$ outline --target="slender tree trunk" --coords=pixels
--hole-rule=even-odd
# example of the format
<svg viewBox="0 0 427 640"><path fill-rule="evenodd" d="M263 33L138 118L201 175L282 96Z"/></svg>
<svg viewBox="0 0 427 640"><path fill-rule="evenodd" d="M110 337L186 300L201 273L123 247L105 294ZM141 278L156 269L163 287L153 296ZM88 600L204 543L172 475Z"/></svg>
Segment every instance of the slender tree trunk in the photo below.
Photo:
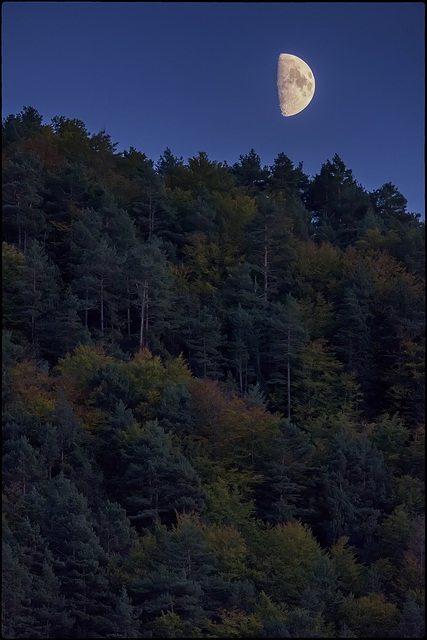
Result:
<svg viewBox="0 0 427 640"><path fill-rule="evenodd" d="M86 329L88 325L88 312L89 308L88 297L88 290L86 287L85 292L85 301L86 303L84 311L84 325Z"/></svg>
<svg viewBox="0 0 427 640"><path fill-rule="evenodd" d="M142 289L141 304L140 328L140 332L139 347L140 351L141 351L146 342L146 336L148 328L148 283L145 279Z"/></svg>
<svg viewBox="0 0 427 640"><path fill-rule="evenodd" d="M191 552L189 548L187 551L188 570L188 579L191 579L192 565L192 563Z"/></svg>
<svg viewBox="0 0 427 640"><path fill-rule="evenodd" d="M291 332L289 327L288 329L288 343L287 366L287 394L288 418L289 422L291 419L291 392L290 369L290 342Z"/></svg>
<svg viewBox="0 0 427 640"><path fill-rule="evenodd" d="M140 352L142 349L143 342L144 336L144 320L145 304L144 299L142 299L141 304L140 326L139 347Z"/></svg>
<svg viewBox="0 0 427 640"><path fill-rule="evenodd" d="M100 294L101 292L100 307L100 312L101 330L101 334L104 335L104 280L102 276L101 281L101 289Z"/></svg>
<svg viewBox="0 0 427 640"><path fill-rule="evenodd" d="M206 344L206 340L207 339L203 338L203 377L206 378L207 378L207 363Z"/></svg>
<svg viewBox="0 0 427 640"><path fill-rule="evenodd" d="M152 204L152 199L150 195L149 200L149 228L148 239L152 239L151 238L154 233L155 219L156 206Z"/></svg>
<svg viewBox="0 0 427 640"><path fill-rule="evenodd" d="M146 282L145 291L145 307L146 311L145 312L145 345L147 345L148 339L148 333L149 313L149 300L148 291L149 287L148 282Z"/></svg>
<svg viewBox="0 0 427 640"><path fill-rule="evenodd" d="M129 284L127 286L127 333L128 337L130 337L131 331L130 327L131 321L130 299Z"/></svg>
<svg viewBox="0 0 427 640"><path fill-rule="evenodd" d="M264 298L265 302L267 302L268 296L268 254L267 233L267 229L265 229L264 246Z"/></svg>
<svg viewBox="0 0 427 640"><path fill-rule="evenodd" d="M239 362L238 369L239 379L239 383L240 393L243 393L243 381L242 362L240 357Z"/></svg>
<svg viewBox="0 0 427 640"><path fill-rule="evenodd" d="M35 331L36 333L35 326L35 314L34 305L31 314L31 330L32 344L34 344L35 340ZM32 282L33 286L34 300L35 302L36 284L36 280L35 271L33 271L33 280Z"/></svg>

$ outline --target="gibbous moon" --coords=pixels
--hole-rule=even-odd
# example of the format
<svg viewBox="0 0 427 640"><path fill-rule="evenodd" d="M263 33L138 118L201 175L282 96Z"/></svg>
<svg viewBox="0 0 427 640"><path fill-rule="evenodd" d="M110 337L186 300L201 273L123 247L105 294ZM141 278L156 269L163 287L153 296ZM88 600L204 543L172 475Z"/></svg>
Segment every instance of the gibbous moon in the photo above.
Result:
<svg viewBox="0 0 427 640"><path fill-rule="evenodd" d="M312 99L314 94L315 86L314 76L308 65L301 59L294 55L281 53L279 57L277 82L279 99L282 115L286 117L294 115L305 109Z"/></svg>

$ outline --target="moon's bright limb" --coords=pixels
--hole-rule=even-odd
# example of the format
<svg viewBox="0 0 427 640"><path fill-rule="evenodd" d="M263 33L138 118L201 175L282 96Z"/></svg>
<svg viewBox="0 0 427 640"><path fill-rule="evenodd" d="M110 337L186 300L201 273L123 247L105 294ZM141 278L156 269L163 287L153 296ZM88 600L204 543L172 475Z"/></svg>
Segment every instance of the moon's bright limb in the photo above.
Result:
<svg viewBox="0 0 427 640"><path fill-rule="evenodd" d="M315 82L313 73L307 64L295 55L287 54L280 54L278 64L278 73L277 80L279 99L282 115L287 117L294 115L302 111L309 104L313 97L315 88Z"/></svg>

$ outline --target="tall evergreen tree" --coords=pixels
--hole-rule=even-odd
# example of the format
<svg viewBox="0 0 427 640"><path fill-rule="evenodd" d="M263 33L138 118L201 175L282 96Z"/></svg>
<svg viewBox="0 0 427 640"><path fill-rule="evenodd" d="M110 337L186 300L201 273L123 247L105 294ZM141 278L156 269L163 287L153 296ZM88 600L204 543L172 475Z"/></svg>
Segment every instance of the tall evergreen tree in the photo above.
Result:
<svg viewBox="0 0 427 640"><path fill-rule="evenodd" d="M295 256L294 252L292 232L293 223L286 198L280 194L271 193L268 196L264 193L257 196L257 211L248 228L249 243L248 252L251 263L256 265L265 302L275 299L278 293L283 290L288 279L288 269Z"/></svg>
<svg viewBox="0 0 427 640"><path fill-rule="evenodd" d="M52 554L55 574L61 582L60 594L64 597L66 609L74 620L73 628L70 637L81 638L103 637L109 630L108 613L112 608L113 596L106 575L107 557L100 544L99 539L94 530L93 517L85 499L76 489L73 483L60 474L51 481L43 509L43 522L41 526L42 533L47 540Z"/></svg>
<svg viewBox="0 0 427 640"><path fill-rule="evenodd" d="M31 239L41 239L45 231L45 216L41 207L42 197L42 165L40 159L36 154L18 152L7 160L3 172L2 200L3 204L3 237L7 242L16 244L19 250L26 252L27 246Z"/></svg>
<svg viewBox="0 0 427 640"><path fill-rule="evenodd" d="M130 520L140 528L148 526L158 519L169 524L175 521L177 513L203 510L204 503L200 479L190 462L173 443L172 434L166 434L157 421L146 422L143 429L135 429L133 435L124 433L121 448L121 474L116 481L118 498L121 504L125 507Z"/></svg>
<svg viewBox="0 0 427 640"><path fill-rule="evenodd" d="M291 294L287 294L285 305L278 302L269 305L266 321L266 345L264 359L265 374L266 380L271 390L271 399L278 409L286 411L287 419L291 421L292 409L292 381L291 374L292 366L301 350L307 340L307 333L301 321L301 316L298 304Z"/></svg>
<svg viewBox="0 0 427 640"><path fill-rule="evenodd" d="M316 234L319 239L332 241L343 247L353 243L357 238L357 222L364 218L370 207L370 202L368 194L356 181L351 170L347 168L341 158L336 153L332 159L323 164L319 173L315 176L310 185L308 197L308 207L315 217L317 230Z"/></svg>
<svg viewBox="0 0 427 640"><path fill-rule="evenodd" d="M383 457L365 436L356 437L345 432L331 438L331 452L326 461L323 482L324 503L327 516L321 526L329 541L335 542L343 535L349 536L350 542L360 548L364 560L372 559L375 551L375 538L378 534L380 514L388 505L390 488L389 477L383 461Z"/></svg>
<svg viewBox="0 0 427 640"><path fill-rule="evenodd" d="M11 114L4 119L2 123L2 141L4 146L15 148L16 144L31 137L40 131L42 126L43 117L34 107L28 106L24 106L21 112L15 115Z"/></svg>
<svg viewBox="0 0 427 640"><path fill-rule="evenodd" d="M253 195L266 188L268 184L269 176L269 171L267 166L261 167L261 160L252 147L248 154L242 155L239 156L239 162L236 162L231 168L231 173L235 176L237 185L245 187L250 194Z"/></svg>
<svg viewBox="0 0 427 640"><path fill-rule="evenodd" d="M84 326L95 330L95 334L103 338L107 331L117 327L120 323L118 316L117 302L118 296L118 275L121 269L122 258L118 256L116 249L103 233L101 216L91 209L85 209L82 213L80 219L74 226L71 258L74 265L75 277L73 285L74 290L80 301L80 307L84 314ZM97 320L90 322L90 311L96 311Z"/></svg>
<svg viewBox="0 0 427 640"><path fill-rule="evenodd" d="M280 433L273 439L270 450L260 462L258 472L262 473L263 482L256 489L256 496L257 512L263 520L273 524L294 521L298 518L304 521L311 512L308 496L313 490L318 472L315 468L314 459L315 446L311 441L310 436L294 424L286 420L282 420L280 424Z"/></svg>
<svg viewBox="0 0 427 640"><path fill-rule="evenodd" d="M214 595L222 583L216 579L217 569L217 562L214 554L207 549L201 528L189 517L184 517L169 531L162 533L151 559L147 576L135 582L131 590L133 596L143 611L143 617L152 629L155 621L163 612L178 615L180 621L189 622L193 628L199 626L212 615L216 604Z"/></svg>
<svg viewBox="0 0 427 640"><path fill-rule="evenodd" d="M162 338L166 331L166 326L171 298L171 291L172 279L165 253L158 238L154 238L150 241L137 245L132 253L129 265L132 270L130 281L132 296L132 304L137 310L137 330L138 340L137 344L140 350L147 346L154 347L159 347Z"/></svg>
<svg viewBox="0 0 427 640"><path fill-rule="evenodd" d="M216 378L221 377L221 371L220 366L222 359L220 348L223 343L223 337L221 333L221 324L219 320L207 305L204 305L199 307L196 317L189 318L188 326L189 328L189 334L186 343L188 351L189 362L196 375L203 378L209 377Z"/></svg>
<svg viewBox="0 0 427 640"><path fill-rule="evenodd" d="M66 609L65 600L60 591L61 583L54 571L52 554L49 549L46 540L41 536L39 524L31 524L28 518L24 518L15 529L15 536L19 541L14 548L14 552L27 573L28 579L26 593L22 596L23 610L23 617L15 620L15 637L47 638L68 637L73 621Z"/></svg>

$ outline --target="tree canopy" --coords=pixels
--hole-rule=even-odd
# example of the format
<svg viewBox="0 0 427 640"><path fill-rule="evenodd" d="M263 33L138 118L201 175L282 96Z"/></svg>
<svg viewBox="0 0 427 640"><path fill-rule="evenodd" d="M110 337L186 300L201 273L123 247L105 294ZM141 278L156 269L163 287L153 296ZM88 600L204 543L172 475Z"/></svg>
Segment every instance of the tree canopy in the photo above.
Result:
<svg viewBox="0 0 427 640"><path fill-rule="evenodd" d="M315 176L308 176L281 151L271 166L264 166L253 147L230 166L209 158L205 150L185 161L167 148L157 161L134 147L120 153L106 130L91 134L81 120L57 116L47 125L34 107L3 119L3 415L3 496L2 635L7 638L424 637L424 492L425 330L424 221L407 210L407 200L390 181L368 193L337 154L324 162Z"/></svg>

